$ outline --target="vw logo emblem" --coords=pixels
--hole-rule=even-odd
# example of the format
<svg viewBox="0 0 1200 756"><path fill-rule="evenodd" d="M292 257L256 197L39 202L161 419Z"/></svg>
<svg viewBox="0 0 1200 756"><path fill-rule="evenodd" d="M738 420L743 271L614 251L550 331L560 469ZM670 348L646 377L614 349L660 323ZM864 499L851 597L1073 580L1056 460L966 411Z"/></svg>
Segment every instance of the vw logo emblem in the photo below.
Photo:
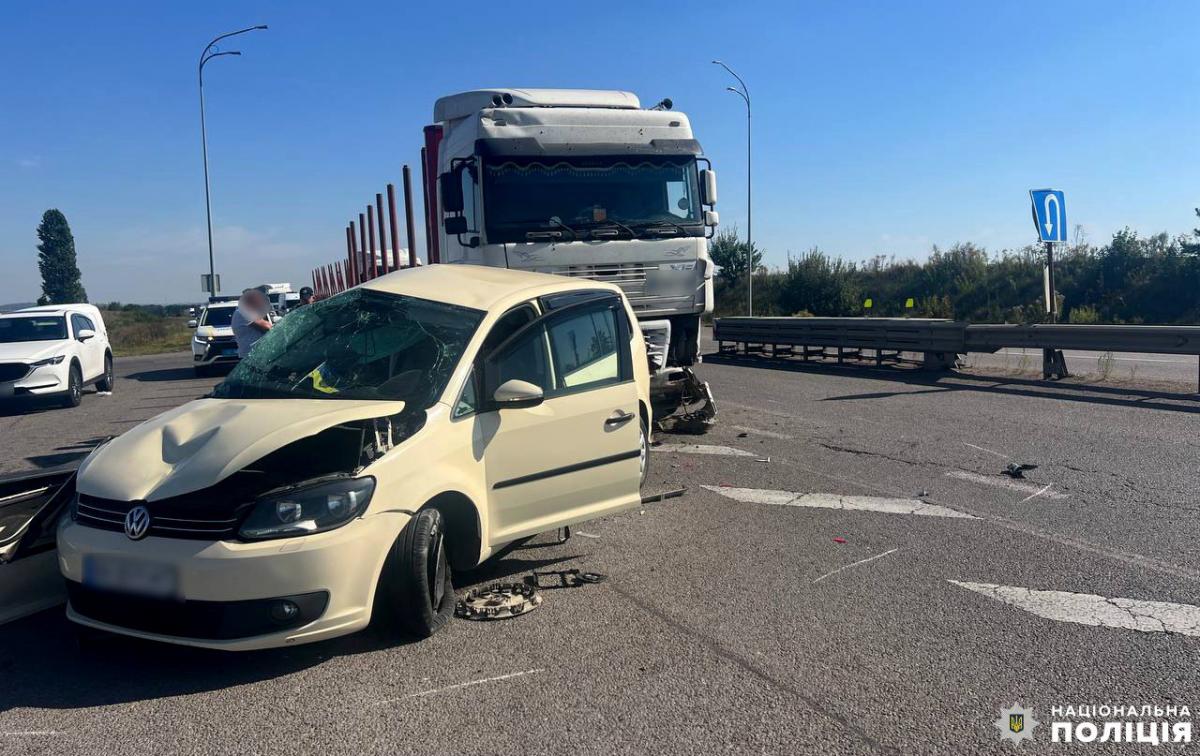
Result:
<svg viewBox="0 0 1200 756"><path fill-rule="evenodd" d="M133 540L138 540L142 538L147 534L151 519L148 509L145 506L139 505L131 509L124 518L124 530L126 535Z"/></svg>

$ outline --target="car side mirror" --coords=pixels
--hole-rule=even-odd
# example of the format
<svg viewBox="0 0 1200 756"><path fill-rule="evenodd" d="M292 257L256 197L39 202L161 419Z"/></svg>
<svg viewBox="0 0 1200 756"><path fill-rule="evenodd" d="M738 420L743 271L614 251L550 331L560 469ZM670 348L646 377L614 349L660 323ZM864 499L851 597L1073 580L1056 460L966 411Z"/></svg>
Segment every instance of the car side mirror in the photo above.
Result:
<svg viewBox="0 0 1200 756"><path fill-rule="evenodd" d="M439 175L442 209L443 213L458 213L464 210L464 198L462 186L461 169L456 169Z"/></svg>
<svg viewBox="0 0 1200 756"><path fill-rule="evenodd" d="M90 339L96 337L96 331L89 329L82 329L77 332L77 339L82 342Z"/></svg>
<svg viewBox="0 0 1200 756"><path fill-rule="evenodd" d="M189 319L187 322L187 328L198 328L198 320L194 319Z"/></svg>
<svg viewBox="0 0 1200 756"><path fill-rule="evenodd" d="M717 187L715 170L710 169L705 169L700 172L702 199L702 204L711 206L717 204Z"/></svg>
<svg viewBox="0 0 1200 756"><path fill-rule="evenodd" d="M444 219L443 225L445 230L448 235L460 235L468 232L469 229L467 219L463 216L453 216Z"/></svg>
<svg viewBox="0 0 1200 756"><path fill-rule="evenodd" d="M719 213L714 210L706 210L704 213L704 225L710 227L716 227L719 223Z"/></svg>
<svg viewBox="0 0 1200 756"><path fill-rule="evenodd" d="M493 400L498 409L510 409L534 407L542 403L545 397L541 388L529 382L517 379L510 379L499 386L493 394Z"/></svg>

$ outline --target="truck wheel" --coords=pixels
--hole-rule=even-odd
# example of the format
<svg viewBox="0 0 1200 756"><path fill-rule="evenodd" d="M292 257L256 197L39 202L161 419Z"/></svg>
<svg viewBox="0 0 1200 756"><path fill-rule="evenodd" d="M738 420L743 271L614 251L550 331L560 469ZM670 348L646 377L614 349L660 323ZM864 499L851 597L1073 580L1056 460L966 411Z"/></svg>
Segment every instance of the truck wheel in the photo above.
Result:
<svg viewBox="0 0 1200 756"><path fill-rule="evenodd" d="M82 396L82 376L80 368L77 364L72 364L69 370L68 387L66 392L62 400L63 405L68 408L76 407L80 405Z"/></svg>
<svg viewBox="0 0 1200 756"><path fill-rule="evenodd" d="M649 466L650 448L650 439L649 432L644 417L639 419L639 456L640 474L639 489L643 488L647 478Z"/></svg>
<svg viewBox="0 0 1200 756"><path fill-rule="evenodd" d="M98 391L107 392L112 392L115 381L113 362L111 355L106 355L104 361L104 372L102 377L96 384Z"/></svg>
<svg viewBox="0 0 1200 756"><path fill-rule="evenodd" d="M440 511L431 507L420 511L410 520L392 546L385 563L376 594L375 607L376 616L387 626L411 637L428 638L451 620L456 602L445 546L444 520Z"/></svg>

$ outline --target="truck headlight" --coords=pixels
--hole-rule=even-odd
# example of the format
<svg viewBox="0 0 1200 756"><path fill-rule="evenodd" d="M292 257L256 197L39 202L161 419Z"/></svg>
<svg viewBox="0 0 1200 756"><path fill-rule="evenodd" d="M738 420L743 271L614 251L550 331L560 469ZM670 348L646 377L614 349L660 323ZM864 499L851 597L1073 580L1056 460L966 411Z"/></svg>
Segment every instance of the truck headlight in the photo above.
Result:
<svg viewBox="0 0 1200 756"><path fill-rule="evenodd" d="M30 363L30 368L35 368L44 366L61 364L65 358L65 355L57 355L55 356L36 361Z"/></svg>
<svg viewBox="0 0 1200 756"><path fill-rule="evenodd" d="M327 531L344 525L365 511L373 493L375 480L372 476L352 479L332 481L269 496L259 500L239 530L240 537L251 540L260 540L300 536Z"/></svg>

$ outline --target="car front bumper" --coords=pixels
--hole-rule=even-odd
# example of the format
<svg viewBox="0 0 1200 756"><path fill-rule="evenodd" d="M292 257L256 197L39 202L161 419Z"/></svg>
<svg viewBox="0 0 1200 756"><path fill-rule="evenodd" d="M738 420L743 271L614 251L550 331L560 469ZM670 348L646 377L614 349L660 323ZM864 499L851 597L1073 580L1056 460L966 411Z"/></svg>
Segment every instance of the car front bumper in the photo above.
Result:
<svg viewBox="0 0 1200 756"><path fill-rule="evenodd" d="M66 392L68 384L68 371L71 364L65 360L61 363L56 365L46 365L34 368L22 378L12 381L0 382L0 398L20 398L26 396L35 396L57 394Z"/></svg>
<svg viewBox="0 0 1200 756"><path fill-rule="evenodd" d="M211 341L197 342L193 336L191 343L194 365L205 367L216 364L230 364L235 363L239 360L236 341L229 337L219 337Z"/></svg>
<svg viewBox="0 0 1200 756"><path fill-rule="evenodd" d="M66 616L78 624L140 638L215 649L250 650L308 643L354 632L369 624L375 589L386 555L408 516L397 513L384 513L353 521L339 529L309 536L258 542L214 542L153 537L134 542L121 533L89 527L65 519L58 532L59 566L71 594ZM169 598L154 598L85 586L85 560L123 560L128 564L146 565L173 573L176 587ZM281 617L277 604L288 600L301 609L297 620Z"/></svg>

